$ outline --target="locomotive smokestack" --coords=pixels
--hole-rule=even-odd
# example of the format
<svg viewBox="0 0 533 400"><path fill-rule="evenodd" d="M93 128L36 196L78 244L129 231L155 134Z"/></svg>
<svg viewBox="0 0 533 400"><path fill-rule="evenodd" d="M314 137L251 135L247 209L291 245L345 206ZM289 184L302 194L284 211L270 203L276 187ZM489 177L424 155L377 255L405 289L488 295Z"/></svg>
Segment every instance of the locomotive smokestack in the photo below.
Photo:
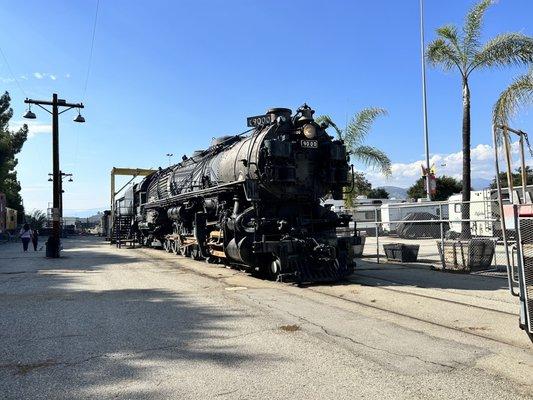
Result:
<svg viewBox="0 0 533 400"><path fill-rule="evenodd" d="M271 115L272 121L276 120L278 117L282 117L282 119L286 121L286 120L290 119L292 112L292 110L287 108L272 108L268 110L267 109L266 115Z"/></svg>

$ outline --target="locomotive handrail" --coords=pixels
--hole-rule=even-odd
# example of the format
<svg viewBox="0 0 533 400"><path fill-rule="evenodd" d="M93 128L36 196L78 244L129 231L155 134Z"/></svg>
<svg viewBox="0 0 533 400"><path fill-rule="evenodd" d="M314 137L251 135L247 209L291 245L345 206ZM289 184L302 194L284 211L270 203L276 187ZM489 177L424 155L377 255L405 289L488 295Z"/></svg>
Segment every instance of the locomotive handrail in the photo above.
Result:
<svg viewBox="0 0 533 400"><path fill-rule="evenodd" d="M145 203L145 207L150 208L157 207L177 201L184 199L191 196L191 194L198 195L208 194L209 193L218 191L222 189L228 189L233 186L242 182L243 181L235 181L217 186L192 192L182 193L178 195L172 196L165 199Z"/></svg>
<svg viewBox="0 0 533 400"><path fill-rule="evenodd" d="M343 194L349 194L353 192L355 185L354 167L352 163L351 165L351 170L352 182L350 190L346 192L343 192Z"/></svg>

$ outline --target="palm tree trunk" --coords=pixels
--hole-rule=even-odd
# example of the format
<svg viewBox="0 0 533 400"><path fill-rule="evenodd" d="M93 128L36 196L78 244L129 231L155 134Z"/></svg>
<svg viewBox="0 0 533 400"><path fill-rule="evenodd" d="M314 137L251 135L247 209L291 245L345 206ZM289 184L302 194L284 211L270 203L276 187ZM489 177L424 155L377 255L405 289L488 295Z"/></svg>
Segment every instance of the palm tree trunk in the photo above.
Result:
<svg viewBox="0 0 533 400"><path fill-rule="evenodd" d="M462 200L463 202L461 215L462 221L461 237L466 238L470 238L470 222L468 221L470 218L470 205L468 202L470 201L471 181L471 156L470 152L471 148L471 134L470 111L470 92L467 77L463 77L463 84L462 92L463 100L463 113L462 136L462 151L463 155L462 178Z"/></svg>

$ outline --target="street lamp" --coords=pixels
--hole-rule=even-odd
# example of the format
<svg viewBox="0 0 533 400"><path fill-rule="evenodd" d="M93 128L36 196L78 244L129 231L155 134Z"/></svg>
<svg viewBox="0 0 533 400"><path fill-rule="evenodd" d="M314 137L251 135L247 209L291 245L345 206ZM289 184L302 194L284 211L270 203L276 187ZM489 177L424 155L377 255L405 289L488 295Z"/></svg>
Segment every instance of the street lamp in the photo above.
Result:
<svg viewBox="0 0 533 400"><path fill-rule="evenodd" d="M169 168L171 165L171 158L173 155L173 153L167 153L166 155L169 159Z"/></svg>
<svg viewBox="0 0 533 400"><path fill-rule="evenodd" d="M36 115L31 110L31 105L35 104L52 115L52 151L53 171L52 175L53 189L52 226L52 233L47 242L46 253L46 257L57 258L60 256L60 231L61 209L61 181L62 177L59 165L59 123L58 121L59 115L73 108L78 108L78 116L73 120L82 124L85 120L80 111L85 106L81 103L68 103L63 99L58 99L58 95L54 93L51 101L47 100L36 100L25 98L24 103L28 104L28 111L25 113L24 118L31 119L35 119ZM44 105L53 107L51 111L44 107ZM64 110L59 111L59 107L64 107Z"/></svg>
<svg viewBox="0 0 533 400"><path fill-rule="evenodd" d="M27 119L36 119L36 115L31 110L31 105L29 105L28 110L24 115L23 117Z"/></svg>
<svg viewBox="0 0 533 400"><path fill-rule="evenodd" d="M424 38L424 7L423 0L419 0L420 16L420 42L421 50L422 90L423 117L424 140L426 164L425 173L426 177L425 182L427 196L427 200L431 201L430 172L429 142L427 115L426 85L425 49Z"/></svg>
<svg viewBox="0 0 533 400"><path fill-rule="evenodd" d="M80 109L78 109L78 113L77 117L73 120L74 122L83 123L85 122L85 118L81 115Z"/></svg>

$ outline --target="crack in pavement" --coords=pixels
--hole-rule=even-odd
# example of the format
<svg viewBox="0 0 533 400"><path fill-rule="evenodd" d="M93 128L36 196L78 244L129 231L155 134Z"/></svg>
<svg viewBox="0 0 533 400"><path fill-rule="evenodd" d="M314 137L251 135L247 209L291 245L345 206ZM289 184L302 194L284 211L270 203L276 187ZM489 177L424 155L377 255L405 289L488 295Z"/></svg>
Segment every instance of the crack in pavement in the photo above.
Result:
<svg viewBox="0 0 533 400"><path fill-rule="evenodd" d="M382 348L373 346L356 340L351 337L334 333L330 331L322 325L311 321L306 318L290 312L290 311L280 309L260 300L252 298L249 293L241 293L244 295L250 300L260 305L263 305L270 309L285 313L305 324L314 326L320 329L328 336L337 338L349 341L354 344L374 350L384 352L388 354L400 357L413 358L425 363L431 364L449 369L450 372L456 369L463 364L456 362L456 365L451 365L428 360L416 355L410 354L398 353Z"/></svg>

